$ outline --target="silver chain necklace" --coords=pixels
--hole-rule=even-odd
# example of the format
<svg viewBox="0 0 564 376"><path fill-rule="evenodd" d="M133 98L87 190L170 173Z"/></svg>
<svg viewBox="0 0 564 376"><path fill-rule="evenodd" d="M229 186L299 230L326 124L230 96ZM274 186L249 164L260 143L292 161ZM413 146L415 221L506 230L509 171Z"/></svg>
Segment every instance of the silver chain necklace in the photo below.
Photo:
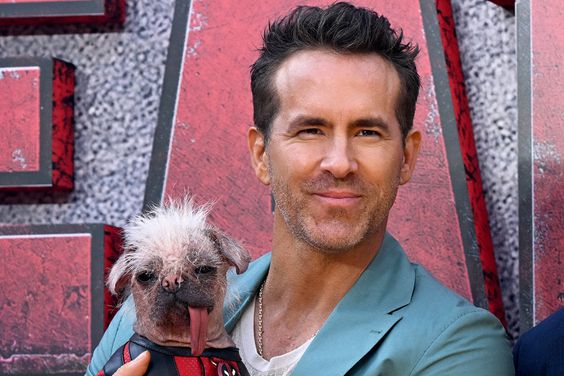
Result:
<svg viewBox="0 0 564 376"><path fill-rule="evenodd" d="M263 330L264 332L263 325L263 292L266 280L261 284L258 295L258 313L257 322L258 320L257 347L258 353L262 358L263 352Z"/></svg>
<svg viewBox="0 0 564 376"><path fill-rule="evenodd" d="M264 331L263 324L263 292L266 281L265 279L261 285L259 289L258 296L258 311L257 324L258 328L257 339L257 349L259 356L263 357L263 335ZM311 338L314 338L319 332L319 328L315 333Z"/></svg>

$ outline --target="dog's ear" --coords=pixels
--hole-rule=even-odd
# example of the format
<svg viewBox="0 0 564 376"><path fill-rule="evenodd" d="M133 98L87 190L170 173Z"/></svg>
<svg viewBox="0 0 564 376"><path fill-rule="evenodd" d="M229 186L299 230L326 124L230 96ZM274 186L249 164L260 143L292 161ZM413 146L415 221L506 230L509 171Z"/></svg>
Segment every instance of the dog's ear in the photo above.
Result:
<svg viewBox="0 0 564 376"><path fill-rule="evenodd" d="M119 295L123 296L124 293L126 293L131 281L131 273L128 267L127 254L132 251L127 251L122 254L114 264L111 269L108 278L107 285L110 291L114 295Z"/></svg>
<svg viewBox="0 0 564 376"><path fill-rule="evenodd" d="M247 268L251 260L251 258L247 251L238 243L215 228L210 228L207 233L211 240L220 251L227 261L229 265L234 266L236 269L237 275L243 273Z"/></svg>

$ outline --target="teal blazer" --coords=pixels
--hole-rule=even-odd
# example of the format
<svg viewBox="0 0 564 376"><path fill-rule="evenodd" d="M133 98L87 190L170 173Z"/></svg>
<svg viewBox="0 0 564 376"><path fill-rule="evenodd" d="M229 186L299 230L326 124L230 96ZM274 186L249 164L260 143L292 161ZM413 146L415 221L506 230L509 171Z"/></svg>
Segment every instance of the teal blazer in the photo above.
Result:
<svg viewBox="0 0 564 376"><path fill-rule="evenodd" d="M409 262L401 247L391 236L387 235L377 255L330 315L296 366L293 375L493 375L498 376L514 374L511 350L503 328L497 319L487 311L474 306L442 285L420 266ZM227 331L231 332L267 274L272 256L268 254L252 263L245 273L239 276L230 275L230 288L224 309L224 315ZM94 353L86 374L93 376L102 367L113 352L129 339L135 319L133 300L129 298L115 317Z"/></svg>

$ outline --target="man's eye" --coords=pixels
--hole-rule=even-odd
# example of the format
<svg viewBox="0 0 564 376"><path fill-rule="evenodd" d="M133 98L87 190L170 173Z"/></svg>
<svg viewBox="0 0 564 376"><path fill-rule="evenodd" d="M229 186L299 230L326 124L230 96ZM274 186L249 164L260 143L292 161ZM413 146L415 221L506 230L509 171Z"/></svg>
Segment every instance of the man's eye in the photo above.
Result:
<svg viewBox="0 0 564 376"><path fill-rule="evenodd" d="M298 134L301 135L305 136L314 135L322 135L323 133L321 129L317 128L308 128L300 130Z"/></svg>
<svg viewBox="0 0 564 376"><path fill-rule="evenodd" d="M364 137L377 137L381 135L377 132L377 131L365 129L366 130L361 130L358 134L359 136Z"/></svg>
<svg viewBox="0 0 564 376"><path fill-rule="evenodd" d="M148 283L153 281L156 280L156 277L154 273L147 271L143 271L145 272L142 272L137 275L137 280L142 283Z"/></svg>
<svg viewBox="0 0 564 376"><path fill-rule="evenodd" d="M195 269L195 274L208 274L212 273L216 271L216 268L211 266L200 266L196 268Z"/></svg>

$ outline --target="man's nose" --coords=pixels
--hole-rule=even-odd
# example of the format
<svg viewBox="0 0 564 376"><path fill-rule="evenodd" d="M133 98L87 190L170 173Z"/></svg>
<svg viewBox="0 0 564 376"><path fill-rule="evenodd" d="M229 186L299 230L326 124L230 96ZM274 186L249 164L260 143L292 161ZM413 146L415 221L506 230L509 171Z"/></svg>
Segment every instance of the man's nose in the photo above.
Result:
<svg viewBox="0 0 564 376"><path fill-rule="evenodd" d="M354 155L354 151L347 137L339 137L332 140L332 141L328 146L321 164L321 168L331 173L336 178L344 178L350 174L356 172L358 168L358 164Z"/></svg>
<svg viewBox="0 0 564 376"><path fill-rule="evenodd" d="M179 289L182 282L182 278L180 276L176 275L169 275L165 277L164 277L161 283L164 290L170 293L174 293L175 292Z"/></svg>

